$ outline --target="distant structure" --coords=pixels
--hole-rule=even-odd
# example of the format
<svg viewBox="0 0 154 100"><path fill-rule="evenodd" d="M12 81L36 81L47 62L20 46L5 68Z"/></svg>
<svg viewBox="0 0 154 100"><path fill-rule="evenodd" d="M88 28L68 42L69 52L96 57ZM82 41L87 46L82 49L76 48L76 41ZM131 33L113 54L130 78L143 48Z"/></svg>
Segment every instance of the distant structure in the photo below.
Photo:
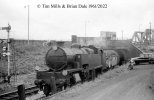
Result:
<svg viewBox="0 0 154 100"><path fill-rule="evenodd" d="M106 46L107 46L107 41L110 40L116 40L116 32L106 31L102 31L101 30L100 35L99 37L79 37L75 35L72 35L72 44L77 43L83 45L96 45L94 46L100 45L101 42L101 45Z"/></svg>
<svg viewBox="0 0 154 100"><path fill-rule="evenodd" d="M138 44L149 44L154 43L154 29L146 29L145 32L138 31L134 32L132 39L132 42Z"/></svg>
<svg viewBox="0 0 154 100"><path fill-rule="evenodd" d="M95 40L95 39L99 37L77 37L76 35L72 35L72 43L76 43L83 44L88 43Z"/></svg>
<svg viewBox="0 0 154 100"><path fill-rule="evenodd" d="M72 43L78 43L77 40L77 35L72 35Z"/></svg>
<svg viewBox="0 0 154 100"><path fill-rule="evenodd" d="M100 37L105 40L116 40L116 32L106 31L101 31L100 33Z"/></svg>

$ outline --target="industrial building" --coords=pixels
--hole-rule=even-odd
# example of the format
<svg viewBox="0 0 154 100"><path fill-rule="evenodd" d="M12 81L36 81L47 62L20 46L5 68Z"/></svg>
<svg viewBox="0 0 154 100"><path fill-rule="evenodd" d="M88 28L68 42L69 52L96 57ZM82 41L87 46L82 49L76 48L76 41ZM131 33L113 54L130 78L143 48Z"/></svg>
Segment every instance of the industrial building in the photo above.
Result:
<svg viewBox="0 0 154 100"><path fill-rule="evenodd" d="M101 31L100 33L100 37L79 37L75 35L72 35L72 43L78 43L83 45L86 44L84 45L91 44L96 44L94 45L100 44L98 43L103 41L104 42L107 40L116 40L116 32L106 31Z"/></svg>

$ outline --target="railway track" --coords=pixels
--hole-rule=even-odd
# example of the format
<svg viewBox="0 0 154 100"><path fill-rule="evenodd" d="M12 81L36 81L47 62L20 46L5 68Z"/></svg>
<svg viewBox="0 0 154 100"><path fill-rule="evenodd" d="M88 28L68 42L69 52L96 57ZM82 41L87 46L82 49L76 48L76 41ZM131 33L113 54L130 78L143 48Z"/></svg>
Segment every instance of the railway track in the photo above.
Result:
<svg viewBox="0 0 154 100"><path fill-rule="evenodd" d="M82 84L83 83L79 82L77 84L71 87L66 88L68 89L56 91L55 93L50 93L49 96L46 96L44 95L34 100L44 100L51 99L53 97L62 93L64 93L70 90L71 89L72 89L76 86L78 86Z"/></svg>
<svg viewBox="0 0 154 100"><path fill-rule="evenodd" d="M17 89L16 91L10 92L5 93L0 95L0 100L18 100L19 98ZM38 92L39 90L40 89L35 86L33 86L25 89L25 94L26 96L34 94Z"/></svg>

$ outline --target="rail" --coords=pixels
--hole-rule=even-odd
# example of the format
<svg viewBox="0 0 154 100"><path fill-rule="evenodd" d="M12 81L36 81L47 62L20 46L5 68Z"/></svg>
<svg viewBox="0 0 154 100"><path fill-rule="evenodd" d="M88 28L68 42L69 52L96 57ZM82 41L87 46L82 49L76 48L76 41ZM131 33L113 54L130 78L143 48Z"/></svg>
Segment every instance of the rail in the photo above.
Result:
<svg viewBox="0 0 154 100"><path fill-rule="evenodd" d="M16 89L16 91L4 93L5 94L0 94L0 100L18 100L19 98L18 92ZM25 94L26 96L34 94L38 92L39 90L39 88L35 86L31 86L33 87L29 87L25 89Z"/></svg>

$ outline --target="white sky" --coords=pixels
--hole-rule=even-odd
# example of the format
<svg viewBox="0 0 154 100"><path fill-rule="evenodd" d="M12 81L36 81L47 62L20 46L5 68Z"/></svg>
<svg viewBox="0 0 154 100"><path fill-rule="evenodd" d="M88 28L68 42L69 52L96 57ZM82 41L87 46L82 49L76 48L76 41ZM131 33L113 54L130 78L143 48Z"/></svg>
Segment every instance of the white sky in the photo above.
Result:
<svg viewBox="0 0 154 100"><path fill-rule="evenodd" d="M30 6L30 39L39 39L48 40L52 39L61 40L71 40L71 35L85 36L85 22L87 22L87 36L91 36L96 37L100 36L100 31L115 31L117 34L117 36L120 40L122 36L122 29L124 31L124 35L123 36L126 40L126 38L131 38L134 31L138 31L140 25L140 30L143 31L147 28L149 28L149 23L151 20L152 26L153 29L154 27L154 0L0 0L0 27L2 27L7 26L8 22L9 22L12 27L11 31L10 33L12 38L19 39L27 39L28 35L27 36L28 31L27 24L28 20L27 18L28 12L27 8L23 7L29 4ZM49 5L54 4L75 4L87 4L85 5L92 4L107 4L109 8L41 8L43 7L39 8L36 6L39 4L45 4ZM7 35L6 31L1 31L0 29L0 38L5 38L8 36Z"/></svg>

